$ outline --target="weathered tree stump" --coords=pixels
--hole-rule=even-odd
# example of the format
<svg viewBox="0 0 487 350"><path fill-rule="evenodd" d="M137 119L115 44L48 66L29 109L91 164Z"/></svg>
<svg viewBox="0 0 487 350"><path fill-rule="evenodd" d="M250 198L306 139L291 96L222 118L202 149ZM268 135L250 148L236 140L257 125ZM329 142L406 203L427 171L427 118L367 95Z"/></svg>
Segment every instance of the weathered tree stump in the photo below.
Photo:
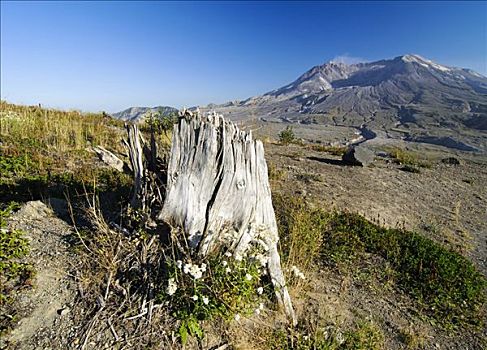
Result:
<svg viewBox="0 0 487 350"><path fill-rule="evenodd" d="M152 129L150 147L145 141L136 124L126 124L128 138L124 142L128 152L134 179L134 186L130 206L135 209L140 209L148 215L148 219L152 219L150 212L162 208L165 178L165 161L157 157L157 146L153 130ZM150 220L151 225L155 223Z"/></svg>
<svg viewBox="0 0 487 350"><path fill-rule="evenodd" d="M143 200L145 195L145 188L144 183L145 179L144 164L144 158L143 149L141 145L142 137L139 132L138 128L136 124L127 124L126 127L128 135L128 141L124 141L128 151L134 177L134 188L132 198L129 204L134 208L143 208L145 201Z"/></svg>
<svg viewBox="0 0 487 350"><path fill-rule="evenodd" d="M182 230L189 245L197 256L203 257L223 246L237 258L245 255L252 244L264 245L268 259L267 268L273 284L278 301L292 322L297 322L281 268L280 259L277 246L278 236L277 224L273 208L263 145L261 141L252 139L251 132L240 131L237 126L216 114L211 114L205 117L186 111L181 114L179 121L173 131L171 152L168 165L166 193L163 208L158 217L173 226Z"/></svg>

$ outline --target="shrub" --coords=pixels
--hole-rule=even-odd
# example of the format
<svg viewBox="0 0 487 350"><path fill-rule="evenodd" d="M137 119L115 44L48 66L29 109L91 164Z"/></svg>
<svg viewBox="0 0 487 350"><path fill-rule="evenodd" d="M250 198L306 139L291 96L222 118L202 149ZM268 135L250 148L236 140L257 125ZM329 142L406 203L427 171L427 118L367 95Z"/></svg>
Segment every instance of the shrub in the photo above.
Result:
<svg viewBox="0 0 487 350"><path fill-rule="evenodd" d="M348 148L349 147L343 146L329 146L314 144L316 145L311 145L310 147L313 151L330 153L330 154L338 156L342 156L347 152Z"/></svg>
<svg viewBox="0 0 487 350"><path fill-rule="evenodd" d="M433 241L414 232L398 229L390 229L378 226L370 222L358 214L342 213L335 213L331 219L325 240L324 252L325 256L335 261L345 256L359 255L361 251L377 254L389 261L397 272L399 285L423 306L424 312L447 326L454 326L464 324L478 325L482 320L483 306L485 302L485 294L486 280L475 268L471 262L456 252L452 251ZM342 255L335 253L339 251Z"/></svg>
<svg viewBox="0 0 487 350"><path fill-rule="evenodd" d="M402 229L392 229L378 226L358 214L333 212L310 208L302 199L294 198L276 197L274 202L279 226L283 259L285 263L299 265L306 271L313 268L320 259L333 265L345 262L351 268L356 268L356 259L365 257L364 253L375 254L385 259L390 265L396 277L398 286L418 302L425 314L438 321L446 327L452 327L466 325L481 325L485 316L485 290L487 286L487 281L468 259L430 239L413 232Z"/></svg>
<svg viewBox="0 0 487 350"><path fill-rule="evenodd" d="M393 147L388 149L388 151L393 159L394 158L397 163L403 166L402 170L415 173L419 173L421 168L430 168L431 164L423 160L420 160L418 156L414 153L397 147Z"/></svg>
<svg viewBox="0 0 487 350"><path fill-rule="evenodd" d="M279 135L279 139L281 144L286 145L292 143L296 141L295 135L292 126L287 126L285 130L281 131Z"/></svg>
<svg viewBox="0 0 487 350"><path fill-rule="evenodd" d="M164 133L165 136L168 137L168 132L172 131L173 127L178 121L178 117L177 113L173 113L165 115L161 110L156 113L151 114L149 118L146 122L149 126L149 130L153 130L157 133Z"/></svg>
<svg viewBox="0 0 487 350"><path fill-rule="evenodd" d="M264 296L271 293L272 287L262 281L262 265L258 258L249 258L235 259L229 254L215 254L203 263L192 263L189 259L181 260L170 260L166 262L168 274L165 290L159 294L159 299L166 301L173 316L180 321L179 332L182 343L186 343L189 335L202 338L203 332L199 322L213 319L217 317L228 319L261 312L264 308Z"/></svg>

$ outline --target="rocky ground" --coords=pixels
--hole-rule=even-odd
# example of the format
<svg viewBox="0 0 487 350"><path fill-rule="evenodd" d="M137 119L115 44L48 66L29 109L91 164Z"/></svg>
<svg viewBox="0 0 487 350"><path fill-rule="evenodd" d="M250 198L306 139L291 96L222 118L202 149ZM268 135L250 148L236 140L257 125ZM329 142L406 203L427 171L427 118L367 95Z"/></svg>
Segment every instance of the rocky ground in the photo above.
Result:
<svg viewBox="0 0 487 350"><path fill-rule="evenodd" d="M481 158L461 158L460 164L456 165L445 164L440 160L453 155L445 151L423 152L423 157L429 159L430 168L422 168L419 174L405 171L389 157L378 157L370 167L350 166L341 161L341 157L319 152L315 152L295 145L285 146L269 143L266 147L268 162L284 172L273 182L276 190L304 196L311 202L321 206L359 213L370 219L378 219L380 223L388 226L405 225L406 229L416 230L444 243L450 244L471 257L482 271L487 275L487 187L487 161Z"/></svg>
<svg viewBox="0 0 487 350"><path fill-rule="evenodd" d="M51 200L53 202L45 204L40 201L27 202L21 209L10 218L10 229L19 229L25 232L30 242L30 252L27 258L27 262L33 265L36 271L34 287L21 295L17 302L17 317L19 321L9 336L0 342L0 347L6 347L10 349L58 349L65 341L68 333L77 328L72 321L72 315L70 311L77 294L77 288L72 274L76 259L76 255L69 252L68 238L72 233L73 228L56 215L60 214L64 216L66 208L62 201ZM50 208L51 204L55 208L60 210L56 212Z"/></svg>
<svg viewBox="0 0 487 350"><path fill-rule="evenodd" d="M293 144L285 146L272 142L265 142L266 157L271 169L271 185L274 193L304 197L307 202L317 207L357 212L386 226L404 226L408 229L418 231L468 256L483 273L487 276L487 159L467 153L453 153L447 149L411 144L400 144L428 162L428 167L421 168L419 173L407 172L380 148L391 144L376 141L368 145L379 154L369 167L347 166L340 157ZM94 348L105 340L83 344L84 335L90 320L80 323L83 309L78 303L81 291L76 276L77 255L69 249L69 238L74 232L68 217L66 202L58 200L39 202L28 202L10 220L11 227L25 230L31 242L31 252L28 258L37 271L35 286L18 299L19 321L8 337L0 341L0 347L11 349L73 349ZM388 267L382 259L364 261L354 274L338 270L322 269L307 277L307 281L292 287L291 291L300 321L311 323L314 319L323 320L336 332L344 332L356 319L369 320L378 326L384 335L384 349L400 349L413 348L404 339L409 337L419 345L415 348L434 349L482 349L485 344L482 338L487 338L487 330L460 335L443 330L429 320L421 317L411 298L389 284L382 274ZM274 325L276 315L255 317L251 322L236 324L225 330L225 339L232 339L232 345L239 349L266 348L259 345L260 333ZM220 330L208 326L206 340L193 348L209 349L222 342ZM460 164L445 164L442 159L454 156ZM354 133L347 129L339 138L354 138ZM108 329L104 335L111 342L111 334ZM132 342L130 348L137 348L137 344Z"/></svg>

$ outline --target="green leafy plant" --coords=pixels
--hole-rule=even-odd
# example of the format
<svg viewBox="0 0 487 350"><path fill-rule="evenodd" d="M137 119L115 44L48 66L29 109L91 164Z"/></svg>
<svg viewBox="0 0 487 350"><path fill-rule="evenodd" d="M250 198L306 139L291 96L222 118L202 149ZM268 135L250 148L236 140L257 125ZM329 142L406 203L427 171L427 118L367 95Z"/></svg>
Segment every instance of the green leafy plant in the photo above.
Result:
<svg viewBox="0 0 487 350"><path fill-rule="evenodd" d="M234 317L238 319L241 315L247 315L253 313L260 313L264 308L264 297L269 291L271 287L266 284L261 277L263 273L261 259L257 254L254 258L234 258L227 254L217 254L212 256L205 262L193 263L188 259L167 261L168 276L165 289L159 295L159 299L167 302L172 314L180 323L178 332L182 343L186 343L189 335L200 339L203 335L200 322L214 319L216 317L227 319Z"/></svg>
<svg viewBox="0 0 487 350"><path fill-rule="evenodd" d="M24 233L20 230L12 230L7 228L7 219L14 210L18 209L18 204L13 202L3 208L0 208L0 304L7 302L10 294L14 291L20 288L32 277L33 271L32 266L22 261L29 251L29 244L28 239L24 237Z"/></svg>
<svg viewBox="0 0 487 350"><path fill-rule="evenodd" d="M424 312L448 327L463 324L470 324L477 325L482 322L483 307L485 303L485 289L487 285L485 278L476 269L473 264L457 252L448 249L430 239L419 234L401 229L389 229L374 224L357 214L345 213L334 213L330 219L330 225L325 236L324 256L332 261L359 256L362 251L377 254L387 260L396 271L399 285L419 302L423 307Z"/></svg>
<svg viewBox="0 0 487 350"><path fill-rule="evenodd" d="M388 265L395 284L410 295L422 309L423 314L432 318L447 328L470 325L480 326L485 318L486 290L487 281L468 259L436 242L417 233L398 228L385 228L371 222L358 214L343 212L327 212L318 208L311 208L300 198L276 197L274 202L281 235L282 256L285 263L302 266L304 271L309 271L320 259L326 264L356 269L359 259L365 259L367 254L374 254L383 258Z"/></svg>
<svg viewBox="0 0 487 350"><path fill-rule="evenodd" d="M296 142L296 138L292 126L287 126L285 130L284 130L279 133L279 140L281 144L286 145L291 143Z"/></svg>

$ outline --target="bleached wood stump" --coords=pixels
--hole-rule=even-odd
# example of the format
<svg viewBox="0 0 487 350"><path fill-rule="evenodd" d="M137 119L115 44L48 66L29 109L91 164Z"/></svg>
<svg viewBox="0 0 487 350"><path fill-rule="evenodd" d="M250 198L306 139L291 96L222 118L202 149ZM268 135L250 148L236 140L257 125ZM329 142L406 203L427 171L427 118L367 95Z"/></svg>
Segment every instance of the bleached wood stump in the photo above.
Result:
<svg viewBox="0 0 487 350"><path fill-rule="evenodd" d="M268 258L267 268L276 292L277 299L292 322L296 323L295 315L282 271L277 245L278 233L276 220L272 202L263 145L261 141L252 139L251 132L240 131L237 126L214 113L204 117L184 110L173 131L171 152L168 167L168 178L164 206L158 218L182 230L186 236L186 240L197 256L204 257L223 245L237 258L245 255L252 244L259 244L265 247Z"/></svg>
<svg viewBox="0 0 487 350"><path fill-rule="evenodd" d="M128 151L134 177L134 188L132 198L130 202L133 208L141 208L145 203L144 199L145 193L144 194L145 189L144 182L145 179L143 151L141 144L142 137L136 124L127 124L126 127L128 135L127 141L124 141Z"/></svg>

